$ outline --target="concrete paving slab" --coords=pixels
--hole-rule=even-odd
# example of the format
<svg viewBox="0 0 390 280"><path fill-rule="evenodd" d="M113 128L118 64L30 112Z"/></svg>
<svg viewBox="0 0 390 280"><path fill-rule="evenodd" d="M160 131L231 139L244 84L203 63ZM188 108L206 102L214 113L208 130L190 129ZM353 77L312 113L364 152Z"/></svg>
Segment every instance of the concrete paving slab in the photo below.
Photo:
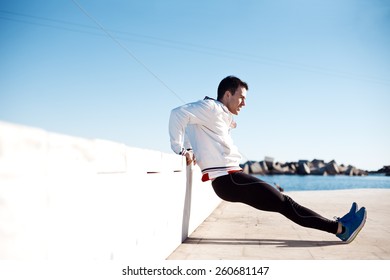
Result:
<svg viewBox="0 0 390 280"><path fill-rule="evenodd" d="M335 216L342 216L349 211L352 202L356 201L360 207L365 206L368 214L365 226L354 241L349 244L342 243L335 235L312 229L305 228L295 224L280 214L261 211L240 203L222 202L208 218L166 259L171 260L255 260L259 259L274 260L390 260L390 189L355 189L353 190L321 191L302 191L285 193L302 205L306 206L326 217L331 219Z"/></svg>

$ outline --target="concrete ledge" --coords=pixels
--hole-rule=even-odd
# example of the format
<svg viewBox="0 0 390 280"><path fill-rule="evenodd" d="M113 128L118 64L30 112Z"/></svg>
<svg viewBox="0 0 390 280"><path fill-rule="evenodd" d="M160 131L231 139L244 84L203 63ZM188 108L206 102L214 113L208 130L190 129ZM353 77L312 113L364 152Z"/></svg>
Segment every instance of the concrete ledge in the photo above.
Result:
<svg viewBox="0 0 390 280"><path fill-rule="evenodd" d="M165 259L193 230L199 226L220 203L220 199L213 193L209 183L201 183L199 167L186 167L182 156L126 146L120 143L97 139L87 139L47 132L40 129L0 122L0 260L106 260L111 259L118 260Z"/></svg>

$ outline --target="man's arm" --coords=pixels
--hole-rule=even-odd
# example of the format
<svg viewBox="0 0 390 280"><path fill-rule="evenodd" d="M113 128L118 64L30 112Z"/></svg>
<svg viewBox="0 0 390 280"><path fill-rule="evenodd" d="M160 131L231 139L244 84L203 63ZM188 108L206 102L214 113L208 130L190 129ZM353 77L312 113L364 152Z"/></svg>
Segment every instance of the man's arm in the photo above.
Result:
<svg viewBox="0 0 390 280"><path fill-rule="evenodd" d="M180 107L179 107L172 110L171 113L169 121L169 133L170 137L171 149L177 154L182 154L184 155L185 150L184 146L185 130L189 122L189 116L187 112Z"/></svg>
<svg viewBox="0 0 390 280"><path fill-rule="evenodd" d="M195 165L196 163L195 157L192 150L190 142L185 131L188 124L190 120L188 114L183 110L179 107L171 111L169 122L169 131L170 137L171 147L174 152L183 156L185 156L186 160L186 165L190 165L193 161Z"/></svg>
<svg viewBox="0 0 390 280"><path fill-rule="evenodd" d="M186 136L186 127L190 124L205 124L210 120L210 116L206 115L211 111L210 105L200 101L184 105L179 107L172 110L169 121L169 130L171 147L174 152L186 156L187 163L194 161L194 159L192 151L187 151L187 149L191 147L188 140Z"/></svg>

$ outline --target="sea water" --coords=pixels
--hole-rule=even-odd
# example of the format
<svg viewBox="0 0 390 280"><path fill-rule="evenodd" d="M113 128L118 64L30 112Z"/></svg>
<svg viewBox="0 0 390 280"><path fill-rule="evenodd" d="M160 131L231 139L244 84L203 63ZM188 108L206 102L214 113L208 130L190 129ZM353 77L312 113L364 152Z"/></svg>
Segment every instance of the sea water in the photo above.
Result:
<svg viewBox="0 0 390 280"><path fill-rule="evenodd" d="M255 176L272 185L277 184L286 191L294 191L317 190L331 190L376 188L385 189L390 188L390 176L379 175L357 176L346 176L342 175L328 176L321 176L307 175L303 176L297 175L255 175Z"/></svg>

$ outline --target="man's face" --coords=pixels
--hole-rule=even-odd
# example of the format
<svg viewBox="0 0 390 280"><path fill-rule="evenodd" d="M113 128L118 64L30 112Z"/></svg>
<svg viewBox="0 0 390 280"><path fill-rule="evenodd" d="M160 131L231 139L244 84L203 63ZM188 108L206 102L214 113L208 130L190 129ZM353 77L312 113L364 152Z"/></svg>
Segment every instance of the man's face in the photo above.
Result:
<svg viewBox="0 0 390 280"><path fill-rule="evenodd" d="M237 115L240 111L242 107L246 105L245 103L246 95L247 90L243 87L238 87L233 96L229 91L225 93L224 104L229 110L232 114Z"/></svg>

